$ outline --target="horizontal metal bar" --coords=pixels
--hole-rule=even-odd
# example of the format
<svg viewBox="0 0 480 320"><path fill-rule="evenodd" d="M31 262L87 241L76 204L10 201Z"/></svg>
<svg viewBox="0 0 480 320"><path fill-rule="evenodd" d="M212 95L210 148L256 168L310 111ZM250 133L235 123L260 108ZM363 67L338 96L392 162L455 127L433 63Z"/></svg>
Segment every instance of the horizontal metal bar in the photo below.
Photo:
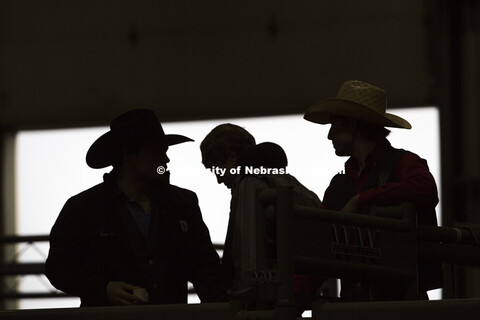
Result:
<svg viewBox="0 0 480 320"><path fill-rule="evenodd" d="M21 299L32 299L55 298L66 298L77 297L72 295L64 293L64 292L59 291L57 292L16 292L4 293L0 293L0 299L14 300ZM196 294L194 288L189 288L188 290L188 294Z"/></svg>
<svg viewBox="0 0 480 320"><path fill-rule="evenodd" d="M256 311L241 311L236 314L235 319L275 319L275 310L260 310Z"/></svg>
<svg viewBox="0 0 480 320"><path fill-rule="evenodd" d="M377 207L371 210L370 215L373 216L377 216L389 218L400 219L403 217L404 213L404 206L400 205L395 205L397 206Z"/></svg>
<svg viewBox="0 0 480 320"><path fill-rule="evenodd" d="M464 245L445 244L433 242L421 241L418 244L418 251L419 259L425 261L435 261L456 264L475 266L480 266L480 247L475 247ZM0 265L0 276L27 275L40 275L44 274L45 267L45 263L16 263L14 264ZM315 263L315 261L320 261L320 259L311 258L308 263ZM297 261L307 261L306 258L297 258ZM348 269L352 269L353 265L348 262ZM326 261L318 264L325 266ZM335 270L340 270L338 265ZM301 268L305 268L304 264ZM330 264L334 262L329 262Z"/></svg>
<svg viewBox="0 0 480 320"><path fill-rule="evenodd" d="M28 274L35 275L44 274L45 270L45 263L11 263L13 264L0 265L0 276L17 275L30 275Z"/></svg>
<svg viewBox="0 0 480 320"><path fill-rule="evenodd" d="M474 246L450 244L446 244L434 242L420 241L418 243L418 254L420 260L428 262L439 262L473 266L480 267L480 247Z"/></svg>
<svg viewBox="0 0 480 320"><path fill-rule="evenodd" d="M0 245L27 243L48 242L51 236L47 235L32 235L30 236L9 236L1 237L0 240ZM213 244L214 248L218 250L223 250L224 246L223 244Z"/></svg>
<svg viewBox="0 0 480 320"><path fill-rule="evenodd" d="M415 279L416 275L415 270L409 271L405 269L357 263L350 261L337 261L318 258L302 257L295 257L295 271L298 273L311 273L333 277L337 277L341 278L350 277L358 279L373 280L388 280L393 278L398 279L410 280Z"/></svg>
<svg viewBox="0 0 480 320"><path fill-rule="evenodd" d="M65 293L61 292L36 292L38 293L32 292L13 292L11 293L4 293L0 294L0 299L8 300L27 299L33 299L54 298L69 298L74 297L73 295L69 295Z"/></svg>
<svg viewBox="0 0 480 320"><path fill-rule="evenodd" d="M50 237L48 236L50 235L36 235L24 236L20 236L14 235L16 236L5 236L0 238L0 244L10 244L23 243L44 242L48 242Z"/></svg>
<svg viewBox="0 0 480 320"><path fill-rule="evenodd" d="M403 220L379 217L353 213L339 213L338 211L322 209L318 209L309 207L295 205L294 208L295 216L301 219L312 220L358 226L368 227L403 232L410 232L415 230L415 226L413 224Z"/></svg>
<svg viewBox="0 0 480 320"><path fill-rule="evenodd" d="M21 310L13 311L4 311L0 312L0 320L61 320L65 319L74 320L127 320L136 319L149 320L168 319L191 320L216 320L233 319L239 308L238 303L207 303L203 304L193 304L135 306L107 307L71 308L55 309Z"/></svg>
<svg viewBox="0 0 480 320"><path fill-rule="evenodd" d="M476 242L480 239L480 230L476 230L464 228L446 227L424 226L418 226L417 231L417 235L419 240L423 240L430 241L448 243L459 243L480 246L480 243Z"/></svg>
<svg viewBox="0 0 480 320"><path fill-rule="evenodd" d="M345 320L360 319L380 320L387 319L391 320L422 319L449 320L454 319L476 319L480 313L480 299L454 299L450 300L420 301L384 302L341 303L314 303L312 310L313 319L326 319Z"/></svg>

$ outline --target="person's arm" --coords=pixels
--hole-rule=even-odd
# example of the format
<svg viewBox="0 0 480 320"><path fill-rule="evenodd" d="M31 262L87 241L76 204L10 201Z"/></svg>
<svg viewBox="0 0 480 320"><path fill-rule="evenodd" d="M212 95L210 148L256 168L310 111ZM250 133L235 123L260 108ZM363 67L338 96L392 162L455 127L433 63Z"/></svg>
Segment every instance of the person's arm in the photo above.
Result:
<svg viewBox="0 0 480 320"><path fill-rule="evenodd" d="M82 226L82 210L76 205L75 200L70 199L64 206L51 231L50 238L50 248L45 267L45 274L54 287L67 293L101 304L107 304L106 289L108 281L98 273L88 271L84 259L93 259L92 255L88 251L88 243L89 239L86 239Z"/></svg>
<svg viewBox="0 0 480 320"><path fill-rule="evenodd" d="M425 205L434 206L438 203L438 193L435 181L429 169L426 161L415 154L408 152L398 161L395 173L396 175L396 182L388 183L383 186L371 189L358 194L358 205L373 203L381 205L394 205L400 202L412 202Z"/></svg>
<svg viewBox="0 0 480 320"><path fill-rule="evenodd" d="M190 266L190 271L189 280L194 286L196 292L202 302L215 302L226 301L226 280L221 267L219 257L212 244L209 231L202 218L202 214L198 205L198 199L194 193L192 197L191 209L193 216L194 226L193 230L194 234L192 240L192 247L190 251L192 258Z"/></svg>

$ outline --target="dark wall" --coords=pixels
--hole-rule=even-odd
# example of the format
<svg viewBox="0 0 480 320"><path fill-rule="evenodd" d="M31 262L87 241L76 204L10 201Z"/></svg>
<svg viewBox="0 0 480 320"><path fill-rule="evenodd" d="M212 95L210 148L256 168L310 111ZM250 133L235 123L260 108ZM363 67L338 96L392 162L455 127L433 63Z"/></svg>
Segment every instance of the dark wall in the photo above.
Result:
<svg viewBox="0 0 480 320"><path fill-rule="evenodd" d="M359 79L371 82L387 89L391 106L434 104L435 75L431 57L433 49L428 39L431 29L428 6L417 0L391 1L377 0L361 1L351 0L259 1L255 0L233 1L218 0L204 1L173 0L167 1L146 0L140 1L87 0L82 1L48 0L1 0L0 6L0 123L10 127L48 127L105 123L123 110L135 107L155 108L163 120L191 119L301 112L318 100L335 95L340 84L347 79Z"/></svg>

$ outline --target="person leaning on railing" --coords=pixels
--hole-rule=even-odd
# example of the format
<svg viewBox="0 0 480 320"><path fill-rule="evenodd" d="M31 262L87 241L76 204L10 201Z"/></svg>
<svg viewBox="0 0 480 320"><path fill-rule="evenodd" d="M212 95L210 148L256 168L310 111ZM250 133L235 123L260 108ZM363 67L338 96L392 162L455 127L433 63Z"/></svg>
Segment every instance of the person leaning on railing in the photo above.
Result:
<svg viewBox="0 0 480 320"><path fill-rule="evenodd" d="M386 138L390 132L386 127L410 129L411 125L404 119L386 112L386 91L368 83L356 80L351 80L343 83L336 97L318 102L306 111L304 118L315 123L332 125L327 136L332 142L336 155L349 157L345 164L345 173L334 176L323 198L322 208L347 212L368 213L372 205L381 206L397 205L403 202L413 202L417 208L417 220L420 225L437 225L435 208L439 201L436 184L425 160L413 153L405 150L393 148ZM390 283L376 284L342 279L341 297L350 301L383 300L428 299L427 290L443 287L443 276L441 264L419 264L419 296L410 296L404 283L392 279Z"/></svg>
<svg viewBox="0 0 480 320"><path fill-rule="evenodd" d="M278 187L292 187L294 194L294 200L295 204L319 208L321 203L317 195L301 184L297 179L286 172L287 160L285 152L279 145L269 142L255 145L255 140L251 134L243 128L232 124L221 124L212 130L201 143L202 161L207 169L218 168L226 170L215 171L218 183L224 183L232 192L229 221L222 264L229 276L227 280L230 292L238 294L249 291L250 285L244 280L244 276L247 271L266 271L257 269L256 252L257 243L256 238L256 194L259 190ZM316 276L295 274L294 279L295 294L299 315L310 305L323 280Z"/></svg>

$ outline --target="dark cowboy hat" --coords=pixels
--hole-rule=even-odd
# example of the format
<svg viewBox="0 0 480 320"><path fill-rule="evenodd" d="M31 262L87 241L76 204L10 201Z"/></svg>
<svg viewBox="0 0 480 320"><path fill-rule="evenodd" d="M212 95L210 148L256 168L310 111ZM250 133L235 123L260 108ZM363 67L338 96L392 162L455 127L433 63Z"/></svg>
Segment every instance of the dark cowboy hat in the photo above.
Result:
<svg viewBox="0 0 480 320"><path fill-rule="evenodd" d="M113 120L110 125L110 130L101 136L92 144L87 153L86 158L87 164L92 168L103 168L113 164L113 158L117 150L125 145L125 141L139 141L151 139L156 139L167 146L169 146L193 140L185 136L172 134L166 135L154 111L147 109L135 109L120 115Z"/></svg>
<svg viewBox="0 0 480 320"><path fill-rule="evenodd" d="M377 125L388 127L392 127L410 129L411 125L408 121L400 117L386 112L387 99L385 90L365 82L357 80L350 80L343 83L336 97L324 100L317 103L310 107L305 113L304 118L309 121L321 124L325 124L330 123L330 116L340 116L353 118Z"/></svg>

